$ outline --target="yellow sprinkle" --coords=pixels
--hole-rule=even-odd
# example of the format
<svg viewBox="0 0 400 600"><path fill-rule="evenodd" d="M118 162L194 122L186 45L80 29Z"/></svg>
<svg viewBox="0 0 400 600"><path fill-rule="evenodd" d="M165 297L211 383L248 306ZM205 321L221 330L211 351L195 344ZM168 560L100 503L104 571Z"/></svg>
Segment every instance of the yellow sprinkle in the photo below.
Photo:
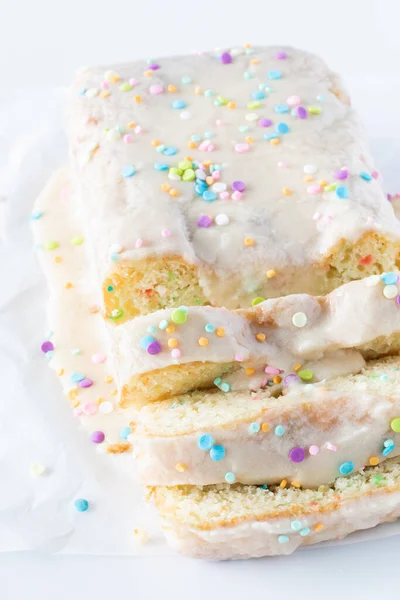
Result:
<svg viewBox="0 0 400 600"><path fill-rule="evenodd" d="M168 325L165 331L169 334L171 334L175 332L175 327L172 325Z"/></svg>
<svg viewBox="0 0 400 600"><path fill-rule="evenodd" d="M153 72L150 68L148 71L147 69L144 73L145 76L150 77L153 75Z"/></svg>
<svg viewBox="0 0 400 600"><path fill-rule="evenodd" d="M74 400L75 400L78 394L78 389L71 389L70 391L69 389L68 396L69 400L73 401Z"/></svg>
<svg viewBox="0 0 400 600"><path fill-rule="evenodd" d="M207 338L203 337L200 337L198 340L198 344L203 347L208 345L209 342Z"/></svg>
<svg viewBox="0 0 400 600"><path fill-rule="evenodd" d="M101 97L106 98L110 96L111 95L110 91L106 90L103 90L100 94Z"/></svg>
<svg viewBox="0 0 400 600"><path fill-rule="evenodd" d="M187 466L185 464L181 463L177 463L175 466L175 469L179 472L185 472L187 470Z"/></svg>
<svg viewBox="0 0 400 600"><path fill-rule="evenodd" d="M280 143L280 142L279 138L274 138L270 140L270 144L273 145L279 145Z"/></svg>
<svg viewBox="0 0 400 600"><path fill-rule="evenodd" d="M161 141L157 139L153 139L151 142L151 144L153 147L157 147L157 146L161 145Z"/></svg>
<svg viewBox="0 0 400 600"><path fill-rule="evenodd" d="M280 384L282 382L282 378L278 375L276 375L275 377L274 375L273 382L275 384Z"/></svg>
<svg viewBox="0 0 400 600"><path fill-rule="evenodd" d="M106 376L104 381L106 382L104 383L112 383L114 380L112 376Z"/></svg>
<svg viewBox="0 0 400 600"><path fill-rule="evenodd" d="M194 91L196 92L194 93L198 95L201 94L201 90L200 86L196 86Z"/></svg>
<svg viewBox="0 0 400 600"><path fill-rule="evenodd" d="M250 376L254 374L255 373L255 369L253 368L246 368L245 370L245 374L248 376Z"/></svg>
<svg viewBox="0 0 400 600"><path fill-rule="evenodd" d="M229 103L228 101L227 108L230 109L235 109L237 105L236 104L235 102L231 101Z"/></svg>
<svg viewBox="0 0 400 600"><path fill-rule="evenodd" d="M71 403L72 408L75 408L79 406L80 404L80 403L78 399L74 399L76 400L72 400Z"/></svg>
<svg viewBox="0 0 400 600"><path fill-rule="evenodd" d="M215 331L216 335L219 337L224 337L225 335L225 329L222 327L218 327Z"/></svg>
<svg viewBox="0 0 400 600"><path fill-rule="evenodd" d="M128 123L128 128L135 128L136 126L136 122L131 121L131 122Z"/></svg>
<svg viewBox="0 0 400 600"><path fill-rule="evenodd" d="M265 341L266 337L265 334L261 333L257 333L255 337L256 337L257 341L261 342Z"/></svg>
<svg viewBox="0 0 400 600"><path fill-rule="evenodd" d="M71 245L76 246L82 245L84 241L84 238L80 236L74 236L70 241Z"/></svg>
<svg viewBox="0 0 400 600"><path fill-rule="evenodd" d="M250 136L246 136L245 139L246 143L249 143L250 144L254 143L254 138Z"/></svg>
<svg viewBox="0 0 400 600"><path fill-rule="evenodd" d="M296 488L300 488L301 486L301 484L300 483L296 481L292 481L291 483L291 487L292 486Z"/></svg>
<svg viewBox="0 0 400 600"><path fill-rule="evenodd" d="M98 397L96 401L97 404L99 405L103 403L104 401L105 403L105 399L102 397Z"/></svg>
<svg viewBox="0 0 400 600"><path fill-rule="evenodd" d="M163 183L161 186L162 191L167 192L169 192L171 188L171 186L167 183Z"/></svg>
<svg viewBox="0 0 400 600"><path fill-rule="evenodd" d="M173 188L169 190L169 195L175 197L179 195L179 191L175 188Z"/></svg>
<svg viewBox="0 0 400 600"><path fill-rule="evenodd" d="M196 142L192 141L189 141L187 145L188 145L188 148L192 149L197 148L197 146Z"/></svg>
<svg viewBox="0 0 400 600"><path fill-rule="evenodd" d="M313 527L314 531L318 532L322 530L324 527L325 526L321 523L318 523Z"/></svg>
<svg viewBox="0 0 400 600"><path fill-rule="evenodd" d="M207 161L203 161L203 165L206 167L209 167L211 165L211 161L209 160L205 160Z"/></svg>
<svg viewBox="0 0 400 600"><path fill-rule="evenodd" d="M250 63L251 64L259 64L259 59L255 58L251 60Z"/></svg>
<svg viewBox="0 0 400 600"><path fill-rule="evenodd" d="M302 366L300 363L296 363L298 364L294 365L293 370L296 372L300 370Z"/></svg>
<svg viewBox="0 0 400 600"><path fill-rule="evenodd" d="M273 269L269 269L266 273L267 278L272 278L276 275L276 271Z"/></svg>
<svg viewBox="0 0 400 600"><path fill-rule="evenodd" d="M286 187L285 186L282 190L282 193L285 195L292 195L293 193L294 192L290 189Z"/></svg>
<svg viewBox="0 0 400 600"><path fill-rule="evenodd" d="M55 256L53 260L54 260L54 262L58 264L62 262L63 260L64 259L60 256Z"/></svg>
<svg viewBox="0 0 400 600"><path fill-rule="evenodd" d="M175 338L169 338L167 343L169 348L176 348L178 345L178 340Z"/></svg>
<svg viewBox="0 0 400 600"><path fill-rule="evenodd" d="M56 372L57 376L62 376L64 373L64 369L62 368L58 368Z"/></svg>
<svg viewBox="0 0 400 600"><path fill-rule="evenodd" d="M135 102L137 103L141 103L142 101L142 97L140 95L136 95L134 98Z"/></svg>
<svg viewBox="0 0 400 600"><path fill-rule="evenodd" d="M176 86L175 86L171 84L167 87L168 92L169 92L173 93L177 91L177 90Z"/></svg>
<svg viewBox="0 0 400 600"><path fill-rule="evenodd" d="M135 528L133 531L136 541L140 544L144 544L148 542L149 536L148 532L147 532L144 528L140 527L139 528Z"/></svg>
<svg viewBox="0 0 400 600"><path fill-rule="evenodd" d="M264 422L261 424L261 428L262 432L267 433L270 429L270 425L268 423Z"/></svg>
<svg viewBox="0 0 400 600"><path fill-rule="evenodd" d="M372 466L375 466L379 464L379 458L375 456L371 456L369 460L369 464Z"/></svg>
<svg viewBox="0 0 400 600"><path fill-rule="evenodd" d="M284 489L285 488L287 484L287 480L285 479L283 479L280 483L279 487L282 489Z"/></svg>
<svg viewBox="0 0 400 600"><path fill-rule="evenodd" d="M71 289L73 286L74 285L70 282L66 282L64 286L67 289Z"/></svg>
<svg viewBox="0 0 400 600"><path fill-rule="evenodd" d="M206 176L206 182L208 185L212 185L214 182L214 180L212 176L208 176L207 178Z"/></svg>
<svg viewBox="0 0 400 600"><path fill-rule="evenodd" d="M303 180L305 183L309 183L315 180L314 179L311 175L307 175L305 176L304 176Z"/></svg>
<svg viewBox="0 0 400 600"><path fill-rule="evenodd" d="M244 244L247 246L252 246L256 243L255 242L253 238L250 238L248 237L244 239Z"/></svg>

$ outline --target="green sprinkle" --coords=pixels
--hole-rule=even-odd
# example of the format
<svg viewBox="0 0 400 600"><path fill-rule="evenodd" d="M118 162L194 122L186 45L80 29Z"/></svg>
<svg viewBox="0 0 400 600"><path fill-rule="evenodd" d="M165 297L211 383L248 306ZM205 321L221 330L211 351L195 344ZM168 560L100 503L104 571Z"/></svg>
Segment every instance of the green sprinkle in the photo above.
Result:
<svg viewBox="0 0 400 600"><path fill-rule="evenodd" d="M123 311L121 308L117 308L112 311L110 317L112 320L116 320L122 317L123 315Z"/></svg>
<svg viewBox="0 0 400 600"><path fill-rule="evenodd" d="M262 105L262 103L261 102L256 100L257 101L252 101L247 104L247 108L251 110L254 109L260 108Z"/></svg>
<svg viewBox="0 0 400 600"><path fill-rule="evenodd" d="M335 182L324 187L324 191L327 192L335 191L337 185Z"/></svg>
<svg viewBox="0 0 400 600"><path fill-rule="evenodd" d="M178 168L184 171L192 168L192 163L191 161L183 160L178 163Z"/></svg>
<svg viewBox="0 0 400 600"><path fill-rule="evenodd" d="M119 87L120 91L127 92L127 91L131 91L133 88L133 86L128 82L123 82Z"/></svg>
<svg viewBox="0 0 400 600"><path fill-rule="evenodd" d="M71 239L71 243L73 246L77 246L81 245L84 241L84 238L80 236L76 236Z"/></svg>
<svg viewBox="0 0 400 600"><path fill-rule="evenodd" d="M171 316L171 320L176 324L181 324L185 323L187 319L187 315L185 311L181 309L177 309L175 310L174 310Z"/></svg>
<svg viewBox="0 0 400 600"><path fill-rule="evenodd" d="M59 242L55 241L49 241L44 244L44 247L48 250L52 250L56 249L60 246Z"/></svg>
<svg viewBox="0 0 400 600"><path fill-rule="evenodd" d="M226 98L221 96L217 96L217 100L220 104L221 105L227 105L229 102L230 101Z"/></svg>
<svg viewBox="0 0 400 600"><path fill-rule="evenodd" d="M322 110L322 107L314 105L308 107L307 110L309 114L316 115L321 114Z"/></svg>
<svg viewBox="0 0 400 600"><path fill-rule="evenodd" d="M265 301L265 298L258 296L259 297L255 297L252 301L252 306L256 306L256 305L261 303Z"/></svg>
<svg viewBox="0 0 400 600"><path fill-rule="evenodd" d="M313 372L310 370L305 369L301 370L297 373L300 378L304 381L308 381L312 379L313 375Z"/></svg>
<svg viewBox="0 0 400 600"><path fill-rule="evenodd" d="M190 168L184 171L182 178L185 181L191 181L195 180L196 177L195 172L194 170Z"/></svg>
<svg viewBox="0 0 400 600"><path fill-rule="evenodd" d="M109 285L108 287L107 285L107 291L112 292L114 290L113 286Z"/></svg>

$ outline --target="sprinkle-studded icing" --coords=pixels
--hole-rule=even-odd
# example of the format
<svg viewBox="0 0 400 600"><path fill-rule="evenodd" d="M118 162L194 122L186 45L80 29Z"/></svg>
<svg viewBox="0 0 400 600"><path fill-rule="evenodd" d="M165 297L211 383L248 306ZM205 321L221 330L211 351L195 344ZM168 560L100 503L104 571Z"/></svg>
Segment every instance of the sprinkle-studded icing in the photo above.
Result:
<svg viewBox="0 0 400 600"><path fill-rule="evenodd" d="M363 233L376 230L398 236L399 228L390 203L386 200L365 143L356 114L350 106L340 81L317 56L290 48L247 48L132 63L107 69L101 67L80 71L72 91L69 124L74 179L87 212L87 224L100 280L119 262L164 255L180 256L199 267L200 281L206 296L212 303L234 308L250 304L266 277L278 288L299 277L300 268L308 267L311 282L314 266L342 238L355 242Z"/></svg>

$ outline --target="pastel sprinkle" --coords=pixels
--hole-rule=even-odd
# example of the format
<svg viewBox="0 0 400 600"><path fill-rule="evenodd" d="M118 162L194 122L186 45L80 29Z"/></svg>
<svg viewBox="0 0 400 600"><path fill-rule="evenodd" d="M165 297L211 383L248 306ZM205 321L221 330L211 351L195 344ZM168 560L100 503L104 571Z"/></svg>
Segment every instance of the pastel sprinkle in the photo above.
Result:
<svg viewBox="0 0 400 600"><path fill-rule="evenodd" d="M294 531L300 531L301 528L302 530L302 523L300 521L296 520L295 520L291 522L291 529Z"/></svg>
<svg viewBox="0 0 400 600"><path fill-rule="evenodd" d="M387 272L389 273L384 273L381 277L382 281L387 285L393 285L397 283L399 279L399 275L397 273L391 272Z"/></svg>
<svg viewBox="0 0 400 600"><path fill-rule="evenodd" d="M202 450L206 451L210 450L213 446L214 444L214 440L212 436L208 434L202 434L198 440L198 447Z"/></svg>
<svg viewBox="0 0 400 600"><path fill-rule="evenodd" d="M311 445L308 450L310 455L315 456L319 453L319 447L315 445Z"/></svg>
<svg viewBox="0 0 400 600"><path fill-rule="evenodd" d="M297 108L296 106L295 112L296 116L300 119L306 119L308 115L308 114L307 110L303 107L302 106L298 106Z"/></svg>
<svg viewBox="0 0 400 600"><path fill-rule="evenodd" d="M92 442L97 444L101 443L105 440L105 436L104 432L100 431L95 431L91 434L90 438Z"/></svg>
<svg viewBox="0 0 400 600"><path fill-rule="evenodd" d="M87 511L89 507L89 502L85 499L81 498L74 500L74 505L75 509L79 512L83 512Z"/></svg>
<svg viewBox="0 0 400 600"><path fill-rule="evenodd" d="M120 431L120 435L119 433L121 439L128 439L128 437L131 433L131 429L129 426L125 426L127 427L123 427Z"/></svg>
<svg viewBox="0 0 400 600"><path fill-rule="evenodd" d="M228 483L235 483L236 479L236 478L235 474L231 472L227 472L225 475L225 481Z"/></svg>
<svg viewBox="0 0 400 600"><path fill-rule="evenodd" d="M238 143L236 144L235 144L234 148L237 153L245 153L249 151L250 147L251 146L247 143Z"/></svg>
<svg viewBox="0 0 400 600"><path fill-rule="evenodd" d="M397 433L400 433L400 417L393 418L390 424L392 430Z"/></svg>
<svg viewBox="0 0 400 600"><path fill-rule="evenodd" d="M157 340L154 340L148 345L146 349L147 353L151 355L155 355L159 354L162 350L161 345Z"/></svg>
<svg viewBox="0 0 400 600"><path fill-rule="evenodd" d="M349 190L347 186L338 186L335 191L336 195L339 199L347 199L349 196Z"/></svg>
<svg viewBox="0 0 400 600"><path fill-rule="evenodd" d="M181 324L185 323L187 319L187 315L185 311L181 309L177 309L175 310L174 310L171 316L171 320L176 324Z"/></svg>
<svg viewBox="0 0 400 600"><path fill-rule="evenodd" d="M351 473L354 469L354 463L350 461L349 461L340 465L339 470L342 475L346 475Z"/></svg>
<svg viewBox="0 0 400 600"><path fill-rule="evenodd" d="M41 348L42 352L46 353L54 350L54 346L52 342L50 341L46 341L42 343Z"/></svg>
<svg viewBox="0 0 400 600"><path fill-rule="evenodd" d="M248 428L249 433L254 434L259 432L260 430L260 424L256 422L254 422L250 424Z"/></svg>
<svg viewBox="0 0 400 600"><path fill-rule="evenodd" d="M92 386L93 384L93 380L89 378L86 377L83 379L78 383L79 387L83 388L87 388Z"/></svg>
<svg viewBox="0 0 400 600"><path fill-rule="evenodd" d="M285 134L289 132L290 130L289 126L286 123L282 122L280 123L278 123L276 127L277 132L281 134Z"/></svg>
<svg viewBox="0 0 400 600"><path fill-rule="evenodd" d="M285 428L283 426L279 425L274 430L275 435L279 437L283 436L285 432Z"/></svg>
<svg viewBox="0 0 400 600"><path fill-rule="evenodd" d="M228 64L232 63L232 57L230 53L228 52L223 52L220 57L220 62L223 64Z"/></svg>
<svg viewBox="0 0 400 600"><path fill-rule="evenodd" d="M344 180L348 178L348 169L346 168L341 168L340 170L336 171L334 175L336 179L340 180Z"/></svg>
<svg viewBox="0 0 400 600"><path fill-rule="evenodd" d="M383 290L383 295L388 299L392 299L398 296L398 290L396 285L386 285Z"/></svg>
<svg viewBox="0 0 400 600"><path fill-rule="evenodd" d="M307 381L311 380L313 376L313 372L310 370L304 369L299 371L298 370L298 375L302 381Z"/></svg>
<svg viewBox="0 0 400 600"><path fill-rule="evenodd" d="M200 216L197 222L197 225L202 228L206 228L212 225L212 218L206 215L201 215L203 216Z"/></svg>
<svg viewBox="0 0 400 600"><path fill-rule="evenodd" d="M279 70L270 70L267 74L268 78L272 80L276 80L281 78L281 71Z"/></svg>
<svg viewBox="0 0 400 600"><path fill-rule="evenodd" d="M369 173L365 172L361 172L360 174L360 178L366 181L370 181L374 178Z"/></svg>
<svg viewBox="0 0 400 600"><path fill-rule="evenodd" d="M43 464L39 463L32 463L30 467L30 474L33 476L39 476L43 475L46 471L46 468Z"/></svg>
<svg viewBox="0 0 400 600"><path fill-rule="evenodd" d="M162 94L164 91L164 87L160 84L154 84L152 85L151 85L149 90L151 94L156 95Z"/></svg>
<svg viewBox="0 0 400 600"><path fill-rule="evenodd" d="M289 457L292 462L299 463L303 461L305 457L305 452L303 448L299 447L294 447L296 448L291 449L289 453Z"/></svg>
<svg viewBox="0 0 400 600"><path fill-rule="evenodd" d="M304 537L310 534L310 528L306 527L300 530L300 534L303 538Z"/></svg>
<svg viewBox="0 0 400 600"><path fill-rule="evenodd" d="M165 171L169 169L169 167L168 163L158 162L157 162L153 165L155 170L161 171Z"/></svg>
<svg viewBox="0 0 400 600"><path fill-rule="evenodd" d="M232 188L234 191L243 192L246 188L246 184L242 181L234 181L232 184Z"/></svg>
<svg viewBox="0 0 400 600"><path fill-rule="evenodd" d="M143 336L140 340L139 344L142 349L146 350L149 344L156 340L155 339L153 336L147 335L149 336Z"/></svg>
<svg viewBox="0 0 400 600"><path fill-rule="evenodd" d="M273 123L274 122L270 119L263 118L259 120L258 123L261 127L270 127Z"/></svg>
<svg viewBox="0 0 400 600"><path fill-rule="evenodd" d="M286 535L279 535L278 538L278 543L281 544L288 543L289 541L289 537Z"/></svg>
<svg viewBox="0 0 400 600"><path fill-rule="evenodd" d="M121 172L123 177L125 178L129 178L133 176L135 174L136 170L132 165L125 165L127 166L123 167L122 172Z"/></svg>
<svg viewBox="0 0 400 600"><path fill-rule="evenodd" d="M222 460L225 456L226 453L224 447L220 445L214 445L210 450L210 458L215 461L217 461Z"/></svg>
<svg viewBox="0 0 400 600"><path fill-rule="evenodd" d="M293 315L292 320L293 325L298 328L302 328L305 327L308 321L307 316L302 312L298 312Z"/></svg>
<svg viewBox="0 0 400 600"><path fill-rule="evenodd" d="M174 100L172 103L172 108L177 110L186 108L187 105L185 101L183 100Z"/></svg>

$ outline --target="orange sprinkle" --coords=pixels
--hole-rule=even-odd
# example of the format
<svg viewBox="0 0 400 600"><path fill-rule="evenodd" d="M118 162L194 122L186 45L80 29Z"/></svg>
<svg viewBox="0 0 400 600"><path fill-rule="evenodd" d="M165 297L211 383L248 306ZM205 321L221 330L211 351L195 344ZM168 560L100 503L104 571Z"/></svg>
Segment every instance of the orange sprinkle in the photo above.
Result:
<svg viewBox="0 0 400 600"><path fill-rule="evenodd" d="M324 188L324 187L328 185L328 181L326 180L320 180L319 183L320 187Z"/></svg>
<svg viewBox="0 0 400 600"><path fill-rule="evenodd" d="M121 443L111 444L107 447L107 452L111 454L120 454L129 451L131 448L131 444L126 442L125 443Z"/></svg>
<svg viewBox="0 0 400 600"><path fill-rule="evenodd" d="M145 76L150 77L153 75L153 72L150 68L148 71L147 69L144 73Z"/></svg>
<svg viewBox="0 0 400 600"><path fill-rule="evenodd" d="M197 146L196 142L190 140L187 145L188 145L188 148L192 149L197 148Z"/></svg>
<svg viewBox="0 0 400 600"><path fill-rule="evenodd" d="M67 289L71 289L73 286L74 285L70 282L66 282L64 287Z"/></svg>
<svg viewBox="0 0 400 600"><path fill-rule="evenodd" d="M246 43L244 46L245 49L247 49L251 48L251 44L250 43Z"/></svg>
<svg viewBox="0 0 400 600"><path fill-rule="evenodd" d="M173 188L169 190L169 194L170 196L174 196L175 197L179 195L179 191L175 188Z"/></svg>
<svg viewBox="0 0 400 600"><path fill-rule="evenodd" d="M301 484L300 483L296 481L292 481L291 483L291 487L292 486L296 488L300 488L301 486Z"/></svg>
<svg viewBox="0 0 400 600"><path fill-rule="evenodd" d="M173 325L169 325L167 326L165 331L170 334L174 333L175 331L175 327Z"/></svg>
<svg viewBox="0 0 400 600"><path fill-rule="evenodd" d="M62 376L64 373L64 369L62 368L58 368L56 372L57 376Z"/></svg>
<svg viewBox="0 0 400 600"><path fill-rule="evenodd" d="M185 464L181 463L177 463L175 466L175 469L179 472L185 472L187 470L187 466Z"/></svg>
<svg viewBox="0 0 400 600"><path fill-rule="evenodd" d="M102 90L104 91L101 91L100 96L104 98L106 98L110 96L111 95L110 91L106 90Z"/></svg>
<svg viewBox="0 0 400 600"><path fill-rule="evenodd" d="M203 337L200 337L198 340L198 344L203 347L207 346L209 342L207 338Z"/></svg>
<svg viewBox="0 0 400 600"><path fill-rule="evenodd" d="M280 483L279 487L282 489L284 489L285 488L287 484L287 480L285 479L283 479Z"/></svg>
<svg viewBox="0 0 400 600"><path fill-rule="evenodd" d="M379 458L375 456L371 456L369 460L369 464L372 466L375 466L379 464Z"/></svg>
<svg viewBox="0 0 400 600"><path fill-rule="evenodd" d="M157 146L161 145L161 143L158 139L154 139L151 141L151 145L154 147L158 147Z"/></svg>
<svg viewBox="0 0 400 600"><path fill-rule="evenodd" d="M222 327L220 327L216 329L215 332L218 337L224 337L225 335L225 329Z"/></svg>
<svg viewBox="0 0 400 600"><path fill-rule="evenodd" d="M207 161L203 161L203 165L206 167L209 167L211 165L211 161L209 160L205 160Z"/></svg>
<svg viewBox="0 0 400 600"><path fill-rule="evenodd" d="M255 337L256 337L257 341L261 342L265 341L266 337L265 334L261 333L257 333Z"/></svg>
<svg viewBox="0 0 400 600"><path fill-rule="evenodd" d="M136 127L136 123L133 121L132 121L128 123L128 128L132 128Z"/></svg>
<svg viewBox="0 0 400 600"><path fill-rule="evenodd" d="M214 182L214 180L212 176L207 176L206 178L206 182L208 185L212 185Z"/></svg>
<svg viewBox="0 0 400 600"><path fill-rule="evenodd" d="M193 158L191 156L187 156L183 159L190 162L192 162Z"/></svg>
<svg viewBox="0 0 400 600"><path fill-rule="evenodd" d="M201 94L201 90L200 86L196 86L194 91L196 92L194 93L198 95Z"/></svg>
<svg viewBox="0 0 400 600"><path fill-rule="evenodd" d="M286 187L285 186L282 190L282 193L285 195L292 195L293 193L294 192L290 189Z"/></svg>
<svg viewBox="0 0 400 600"><path fill-rule="evenodd" d="M251 60L250 63L251 64L259 64L259 59L255 58Z"/></svg>
<svg viewBox="0 0 400 600"><path fill-rule="evenodd" d="M253 246L255 243L254 239L249 237L248 237L244 239L244 244L247 246Z"/></svg>
<svg viewBox="0 0 400 600"><path fill-rule="evenodd" d="M296 363L298 364L294 365L293 370L296 372L300 370L302 366L300 363Z"/></svg>
<svg viewBox="0 0 400 600"><path fill-rule="evenodd" d="M246 143L249 143L250 144L254 143L254 138L250 136L246 136L245 139Z"/></svg>
<svg viewBox="0 0 400 600"><path fill-rule="evenodd" d="M167 183L163 183L161 186L162 191L167 192L169 192L171 188L171 186Z"/></svg>
<svg viewBox="0 0 400 600"><path fill-rule="evenodd" d="M275 384L280 384L282 382L282 378L278 375L276 375L275 377L274 375L273 382Z"/></svg>
<svg viewBox="0 0 400 600"><path fill-rule="evenodd" d="M167 87L168 92L173 93L177 91L177 90L176 86L175 86L171 84Z"/></svg>
<svg viewBox="0 0 400 600"><path fill-rule="evenodd" d="M273 269L269 269L266 273L267 278L271 278L275 276L276 275L276 271Z"/></svg>
<svg viewBox="0 0 400 600"><path fill-rule="evenodd" d="M311 175L307 175L305 176L304 176L303 180L305 183L309 183L315 180L314 179Z"/></svg>
<svg viewBox="0 0 400 600"><path fill-rule="evenodd" d="M314 531L318 532L322 530L324 527L325 526L321 523L318 523L313 527Z"/></svg>
<svg viewBox="0 0 400 600"><path fill-rule="evenodd" d="M114 380L112 376L106 376L104 381L106 382L104 383L112 383Z"/></svg>
<svg viewBox="0 0 400 600"><path fill-rule="evenodd" d="M118 394L118 390L116 389L113 390L109 393L113 396L116 396Z"/></svg>
<svg viewBox="0 0 400 600"><path fill-rule="evenodd" d="M167 343L169 348L176 348L178 345L178 340L175 338L169 338Z"/></svg>
<svg viewBox="0 0 400 600"><path fill-rule="evenodd" d="M231 101L229 103L228 101L227 108L230 109L235 109L237 105L236 104L235 102Z"/></svg>
<svg viewBox="0 0 400 600"><path fill-rule="evenodd" d="M373 259L374 260L372 255L368 255L360 259L359 260L359 265L369 265L373 263Z"/></svg>
<svg viewBox="0 0 400 600"><path fill-rule="evenodd" d="M279 138L274 138L270 140L270 144L273 145L279 145L280 143L280 142Z"/></svg>
<svg viewBox="0 0 400 600"><path fill-rule="evenodd" d="M60 256L55 256L54 259L53 259L56 264L58 264L62 262L63 260L64 259Z"/></svg>
<svg viewBox="0 0 400 600"><path fill-rule="evenodd" d="M114 74L113 76L112 74L111 81L114 83L118 83L120 81L120 77L118 75Z"/></svg>
<svg viewBox="0 0 400 600"><path fill-rule="evenodd" d="M135 102L137 103L141 103L142 101L142 97L140 95L136 95L134 98Z"/></svg>
<svg viewBox="0 0 400 600"><path fill-rule="evenodd" d="M267 433L270 429L270 425L268 423L264 422L261 425L261 430L265 433Z"/></svg>
<svg viewBox="0 0 400 600"><path fill-rule="evenodd" d="M245 374L248 376L250 376L254 374L255 373L255 369L253 368L246 368L245 370Z"/></svg>

